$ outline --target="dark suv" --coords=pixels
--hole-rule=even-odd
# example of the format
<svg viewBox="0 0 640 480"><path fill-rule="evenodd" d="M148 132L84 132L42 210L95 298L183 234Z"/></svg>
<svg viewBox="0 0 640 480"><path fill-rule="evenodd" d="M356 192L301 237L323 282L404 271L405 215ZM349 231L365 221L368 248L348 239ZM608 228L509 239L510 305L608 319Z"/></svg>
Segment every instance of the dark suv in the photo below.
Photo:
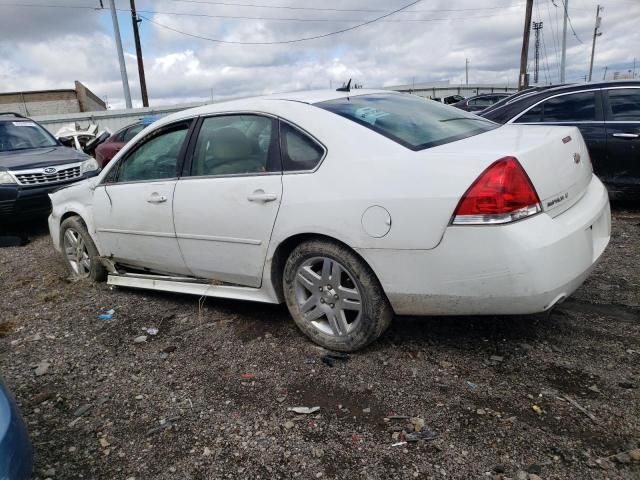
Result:
<svg viewBox="0 0 640 480"><path fill-rule="evenodd" d="M7 224L36 217L45 217L50 210L49 193L60 187L98 174L98 165L96 160L81 152L61 145L55 137L37 123L16 113L0 113L0 233Z"/></svg>
<svg viewBox="0 0 640 480"><path fill-rule="evenodd" d="M522 93L479 112L481 116L499 123L569 125L576 126L580 130L589 150L595 173L601 178L613 196L634 199L640 198L640 81L611 81L568 85Z"/></svg>

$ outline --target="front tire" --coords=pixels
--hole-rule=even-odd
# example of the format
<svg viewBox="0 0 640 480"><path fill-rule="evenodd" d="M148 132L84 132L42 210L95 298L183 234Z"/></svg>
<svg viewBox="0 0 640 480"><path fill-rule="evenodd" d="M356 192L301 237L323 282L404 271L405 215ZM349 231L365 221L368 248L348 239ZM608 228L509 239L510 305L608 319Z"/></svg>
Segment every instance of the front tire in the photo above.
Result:
<svg viewBox="0 0 640 480"><path fill-rule="evenodd" d="M98 251L81 218L77 216L73 216L66 219L62 222L60 230L60 243L62 248L64 261L72 277L80 279L90 279L97 282L106 280L107 272L100 260Z"/></svg>
<svg viewBox="0 0 640 480"><path fill-rule="evenodd" d="M371 269L353 252L340 244L324 240L310 240L298 245L289 256L285 265L283 279L283 289L288 308L297 326L314 342L326 348L338 351L351 352L362 348L374 341L388 328L393 316L393 311L380 284Z"/></svg>

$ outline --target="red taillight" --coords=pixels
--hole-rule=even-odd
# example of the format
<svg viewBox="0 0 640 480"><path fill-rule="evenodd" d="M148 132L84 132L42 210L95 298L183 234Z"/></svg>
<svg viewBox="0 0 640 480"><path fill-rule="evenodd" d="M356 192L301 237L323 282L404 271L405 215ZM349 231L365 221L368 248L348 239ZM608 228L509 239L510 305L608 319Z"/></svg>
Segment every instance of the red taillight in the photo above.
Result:
<svg viewBox="0 0 640 480"><path fill-rule="evenodd" d="M452 224L487 224L506 223L541 212L540 200L528 176L515 157L505 157L498 160L488 167L469 188L460 201L455 211Z"/></svg>

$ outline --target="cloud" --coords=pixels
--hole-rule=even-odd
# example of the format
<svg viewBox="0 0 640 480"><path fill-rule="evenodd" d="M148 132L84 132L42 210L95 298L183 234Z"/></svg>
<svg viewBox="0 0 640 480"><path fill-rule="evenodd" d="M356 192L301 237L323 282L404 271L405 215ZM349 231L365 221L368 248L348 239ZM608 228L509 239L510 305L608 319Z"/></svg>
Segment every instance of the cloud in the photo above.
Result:
<svg viewBox="0 0 640 480"><path fill-rule="evenodd" d="M347 33L311 41L281 45L227 45L181 35L144 20L141 25L148 88L152 105L216 98L232 97L337 85L350 78L369 87L441 80L463 83L466 57L470 59L469 81L474 82L513 84L517 82L524 12L524 0L490 0L486 2L471 0L435 0L421 3L406 12ZM71 88L75 79L82 81L116 107L124 105L109 11L12 8L1 8L0 76L4 89ZM166 0L138 0L137 5L141 14L159 24L200 36L229 41L271 42L318 35L350 26L381 15L374 11L347 12L212 5ZM619 1L606 5L602 27L604 34L598 38L594 78L599 78L604 67L609 65L609 71L631 68L635 45L640 45L640 31L636 25L640 12L640 3ZM588 67L596 0L571 0L570 7L572 23L584 43L579 43L572 34L568 39L568 79L575 80L585 75ZM544 21L541 79L558 82L559 42L562 26L562 12L549 1L536 3L533 19ZM134 103L140 104L137 68L128 17L121 13L120 26L123 35L127 66ZM302 0L285 5L389 11L389 2L381 0L356 0L317 3ZM262 18L250 19L173 15L177 12L195 14ZM118 0L118 8L127 9L128 1ZM268 0L255 0L254 4L269 5ZM71 4L80 5L80 0L66 0ZM532 66L533 41L529 60ZM290 20L271 20L267 18L286 18ZM54 0L39 0L54 5Z"/></svg>

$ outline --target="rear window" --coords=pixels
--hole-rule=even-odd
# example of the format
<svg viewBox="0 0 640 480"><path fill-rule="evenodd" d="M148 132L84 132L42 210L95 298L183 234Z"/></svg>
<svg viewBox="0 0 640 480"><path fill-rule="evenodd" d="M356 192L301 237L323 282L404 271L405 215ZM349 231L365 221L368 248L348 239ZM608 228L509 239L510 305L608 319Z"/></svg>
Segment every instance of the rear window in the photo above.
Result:
<svg viewBox="0 0 640 480"><path fill-rule="evenodd" d="M420 150L448 143L475 135L497 128L498 124L458 109L451 107L410 94L386 94L371 94L348 97L317 103L316 106L337 114L376 132L412 150Z"/></svg>
<svg viewBox="0 0 640 480"><path fill-rule="evenodd" d="M35 122L28 120L17 120L13 121L0 122L0 152L30 149L56 146L58 144L54 137Z"/></svg>

